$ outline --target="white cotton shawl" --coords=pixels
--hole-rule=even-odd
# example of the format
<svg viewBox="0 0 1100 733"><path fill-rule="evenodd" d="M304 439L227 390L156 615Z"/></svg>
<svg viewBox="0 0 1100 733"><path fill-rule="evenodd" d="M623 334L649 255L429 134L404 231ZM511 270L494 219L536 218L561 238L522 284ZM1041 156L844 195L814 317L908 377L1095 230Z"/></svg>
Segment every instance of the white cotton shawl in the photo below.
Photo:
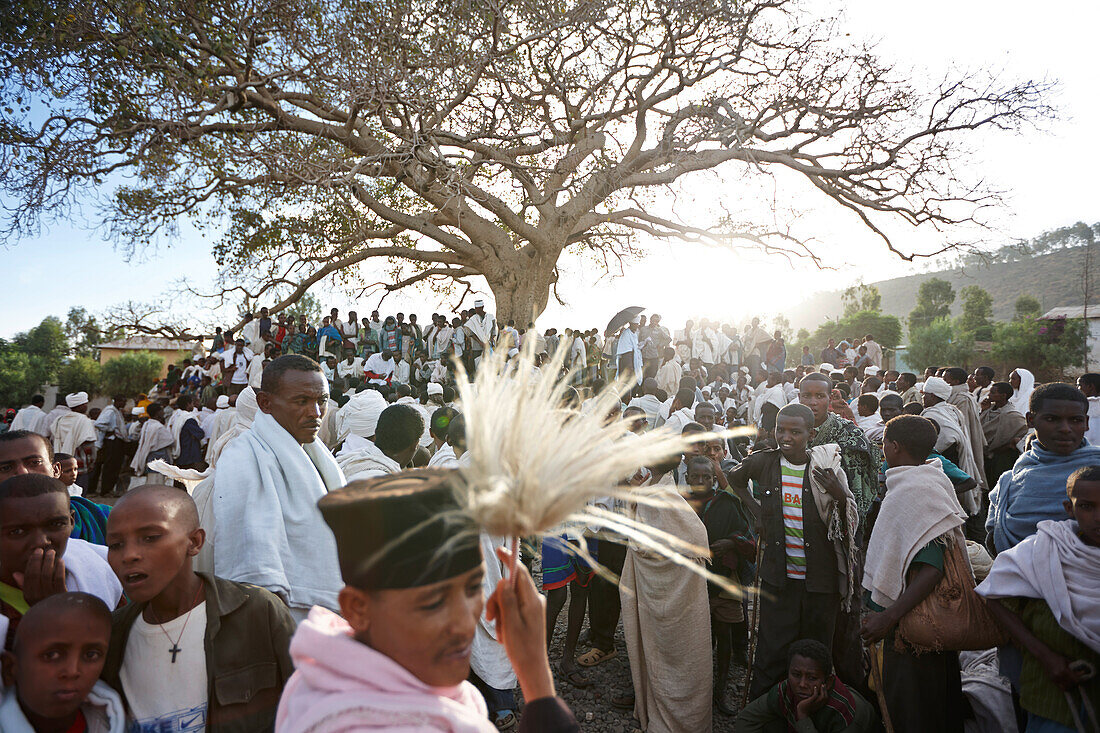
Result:
<svg viewBox="0 0 1100 733"><path fill-rule="evenodd" d="M157 420L149 418L142 427L134 458L131 463L131 467L136 475L141 476L145 473L148 456L155 451L170 447L173 441L172 433L166 425Z"/></svg>
<svg viewBox="0 0 1100 733"><path fill-rule="evenodd" d="M339 569L335 541L316 504L325 494L345 485L344 475L327 449L319 440L301 446L270 414L258 412L250 430L232 441L223 451L215 475L213 506L217 540L214 555L217 574L230 580L255 584L284 596L292 608L304 609L316 605L338 610L337 594L343 585Z"/></svg>
<svg viewBox="0 0 1100 733"><path fill-rule="evenodd" d="M47 424L47 413L36 405L30 405L18 411L10 426L9 430L13 431L20 430L25 430L39 434L44 436L48 436L49 432Z"/></svg>
<svg viewBox="0 0 1100 733"><path fill-rule="evenodd" d="M869 416L862 416L856 415L856 425L864 432L868 439L874 442L880 442L884 432L885 426L878 411Z"/></svg>
<svg viewBox="0 0 1100 733"><path fill-rule="evenodd" d="M1100 653L1100 548L1085 544L1078 534L1078 523L1072 520L1038 522L1037 532L1015 546L997 555L989 575L975 590L986 598L1020 597L1040 599L1047 604L1058 623L1065 631L1095 651Z"/></svg>
<svg viewBox="0 0 1100 733"><path fill-rule="evenodd" d="M937 459L931 459L922 465L893 467L886 470L886 493L867 548L862 586L871 592L871 600L882 607L890 607L905 589L907 571L915 555L930 542L961 527L967 518L955 495L954 488Z"/></svg>
<svg viewBox="0 0 1100 733"><path fill-rule="evenodd" d="M208 443L208 453L213 445L217 442L218 438L226 432L236 420L237 412L237 407L218 409L209 420L209 427L204 426Z"/></svg>
<svg viewBox="0 0 1100 733"><path fill-rule="evenodd" d="M1029 411L1030 394L1034 391L1035 379L1034 375L1028 370L1023 368L1017 368L1014 370L1019 376L1021 381L1020 388L1014 391L1013 396L1009 399L1008 404L1015 408L1017 411L1026 416Z"/></svg>
<svg viewBox="0 0 1100 733"><path fill-rule="evenodd" d="M430 434L431 411L426 407L410 396L411 397L402 397L397 400L395 404L402 404L410 406L419 412L422 416L424 425L419 445L426 448L431 445L434 440Z"/></svg>
<svg viewBox="0 0 1100 733"><path fill-rule="evenodd" d="M389 405L381 393L372 389L368 389L353 396L337 413L334 419L335 443L339 444L346 441L352 434L364 439L373 437L380 414Z"/></svg>
<svg viewBox="0 0 1100 733"><path fill-rule="evenodd" d="M473 672L490 687L499 690L511 690L517 686L517 678L503 645L498 641L495 622L488 621L484 608L477 625L471 651L470 665ZM502 563L496 553L496 549L505 545L506 539L480 532L480 541L485 570L483 577L483 593L486 600L495 592L498 583L502 581L504 576Z"/></svg>
<svg viewBox="0 0 1100 733"><path fill-rule="evenodd" d="M349 482L356 480L366 479L389 474L399 473L402 469L400 465L381 451L373 441L361 437L353 433L347 439L337 456L336 460Z"/></svg>
<svg viewBox="0 0 1100 733"><path fill-rule="evenodd" d="M70 411L57 418L53 424L51 431L54 453L59 452L74 455L77 448L87 442L95 442L97 437L93 421L82 413Z"/></svg>
<svg viewBox="0 0 1100 733"><path fill-rule="evenodd" d="M186 411L177 409L172 413L167 422L167 425L172 434L173 442L171 449L171 454L173 458L179 457L180 449L180 439L183 427L188 420L193 418L197 419L198 413L194 410Z"/></svg>
<svg viewBox="0 0 1100 733"><path fill-rule="evenodd" d="M126 719L124 707L119 694L103 681L97 680L80 708L84 715L86 724L85 733L124 733L126 729ZM36 730L27 719L18 700L17 690L13 685L0 692L0 731L7 733L35 733Z"/></svg>
<svg viewBox="0 0 1100 733"><path fill-rule="evenodd" d="M430 459L427 465L428 468L458 468L458 460L455 455L453 447L445 442Z"/></svg>
<svg viewBox="0 0 1100 733"><path fill-rule="evenodd" d="M981 475L981 470L977 464L973 454L971 440L963 421L963 413L955 406L945 401L922 410L922 416L934 420L939 427L939 435L935 447L936 452L942 453L953 445L957 446L959 460L957 465L980 485L985 482ZM980 489L976 487L958 497L968 514L975 515L980 509Z"/></svg>

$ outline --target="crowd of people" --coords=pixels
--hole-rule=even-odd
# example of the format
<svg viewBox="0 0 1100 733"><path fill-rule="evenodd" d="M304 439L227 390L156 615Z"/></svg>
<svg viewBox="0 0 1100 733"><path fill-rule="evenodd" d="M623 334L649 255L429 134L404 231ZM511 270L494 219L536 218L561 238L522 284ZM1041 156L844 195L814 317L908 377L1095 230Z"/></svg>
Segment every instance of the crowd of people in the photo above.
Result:
<svg viewBox="0 0 1100 733"><path fill-rule="evenodd" d="M601 692L605 703L631 711L645 731L706 731L727 715L737 731L1094 731L1100 667L1100 374L1041 385L1021 366L999 381L993 368L929 367L920 375L891 368L874 336L830 339L823 352L789 359L781 333L702 320L671 332L657 315L639 315L611 331L501 326L479 300L473 310L418 326L416 315L341 319L336 308L318 325L261 310L235 332L219 329L208 352L176 366L144 395L117 395L96 415L85 393L70 394L48 413L40 396L18 412L0 437L0 630L5 640L0 731L171 731L581 730L554 685L590 687L590 669L626 653L633 686ZM693 574L609 526L569 529L536 542L517 565L501 537L466 532L448 520L466 453L465 420L455 387L459 368L472 375L493 350L571 384L562 409L592 414L596 395L617 379L626 390L607 420L621 422L623 441L650 430L695 437L685 452L622 477L636 500L597 499L608 515L626 514L676 542ZM552 642L564 610L563 648Z"/></svg>

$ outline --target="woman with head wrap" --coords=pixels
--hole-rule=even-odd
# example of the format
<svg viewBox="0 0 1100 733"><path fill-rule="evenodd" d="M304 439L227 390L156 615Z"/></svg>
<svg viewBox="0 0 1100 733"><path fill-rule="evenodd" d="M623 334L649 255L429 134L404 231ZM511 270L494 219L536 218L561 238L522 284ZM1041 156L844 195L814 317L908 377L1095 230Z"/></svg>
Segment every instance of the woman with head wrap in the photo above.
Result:
<svg viewBox="0 0 1100 733"><path fill-rule="evenodd" d="M1028 370L1019 366L1010 375L1009 382L1014 391L1013 396L1009 399L1009 404L1021 414L1026 416L1029 410L1030 397L1035 387L1035 376Z"/></svg>

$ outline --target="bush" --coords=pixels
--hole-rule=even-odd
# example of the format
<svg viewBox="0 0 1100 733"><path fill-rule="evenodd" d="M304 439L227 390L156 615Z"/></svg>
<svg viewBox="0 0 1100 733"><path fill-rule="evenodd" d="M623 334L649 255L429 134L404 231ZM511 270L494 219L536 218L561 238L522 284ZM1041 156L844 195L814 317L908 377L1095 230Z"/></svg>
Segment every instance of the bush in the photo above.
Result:
<svg viewBox="0 0 1100 733"><path fill-rule="evenodd" d="M909 365L918 371L932 365L943 366L956 366L967 367L973 356L973 343L970 334L960 333L955 327L949 317L941 317L934 320L930 325L922 327L911 327L906 360Z"/></svg>
<svg viewBox="0 0 1100 733"><path fill-rule="evenodd" d="M104 393L112 396L117 394L132 397L140 393L147 393L159 378L164 364L163 358L146 351L141 351L122 355L106 362L102 368L102 381Z"/></svg>
<svg viewBox="0 0 1100 733"><path fill-rule="evenodd" d="M89 357L75 357L61 367L59 375L59 394L65 395L77 392L85 392L91 395L99 393L101 386L102 373L100 363Z"/></svg>
<svg viewBox="0 0 1100 733"><path fill-rule="evenodd" d="M1011 321L995 324L992 353L994 359L1012 367L1023 366L1033 371L1040 379L1059 378L1067 368L1084 364L1087 333L1087 325L1083 319L1063 320L1042 320L1029 316L1019 316Z"/></svg>
<svg viewBox="0 0 1100 733"><path fill-rule="evenodd" d="M40 385L34 383L32 366L26 353L9 344L0 344L0 406L18 408L29 402L30 398Z"/></svg>

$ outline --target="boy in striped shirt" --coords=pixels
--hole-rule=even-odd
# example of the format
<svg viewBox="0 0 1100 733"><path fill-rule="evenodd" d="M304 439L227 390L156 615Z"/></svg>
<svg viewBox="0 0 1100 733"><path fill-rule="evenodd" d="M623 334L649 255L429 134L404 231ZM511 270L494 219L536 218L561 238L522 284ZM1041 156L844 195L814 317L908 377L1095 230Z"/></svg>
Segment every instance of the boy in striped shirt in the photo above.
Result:
<svg viewBox="0 0 1100 733"><path fill-rule="evenodd" d="M760 626L750 685L751 695L755 698L785 678L789 645L799 639L815 639L830 647L841 598L837 555L813 496L811 482L839 502L845 501L844 477L831 469L812 465L808 447L814 434L814 416L808 407L795 403L784 407L777 414L775 436L779 448L752 453L728 475L730 488L757 517L763 553L758 571L761 582ZM749 480L753 481L753 493L748 492Z"/></svg>

